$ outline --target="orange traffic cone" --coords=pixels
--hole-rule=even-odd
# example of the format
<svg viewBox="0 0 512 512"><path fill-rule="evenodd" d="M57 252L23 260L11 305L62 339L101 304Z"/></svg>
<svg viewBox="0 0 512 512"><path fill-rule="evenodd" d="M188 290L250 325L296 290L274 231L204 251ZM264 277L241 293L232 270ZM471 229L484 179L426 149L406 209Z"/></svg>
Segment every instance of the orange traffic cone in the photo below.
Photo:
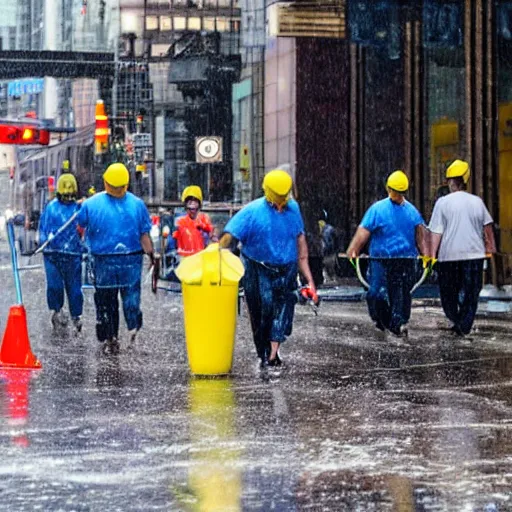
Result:
<svg viewBox="0 0 512 512"><path fill-rule="evenodd" d="M25 309L22 304L11 306L9 313L7 324L4 334L0 351L0 367L20 368L31 369L38 369L42 367L41 363L34 355L31 350L28 334L27 322Z"/></svg>

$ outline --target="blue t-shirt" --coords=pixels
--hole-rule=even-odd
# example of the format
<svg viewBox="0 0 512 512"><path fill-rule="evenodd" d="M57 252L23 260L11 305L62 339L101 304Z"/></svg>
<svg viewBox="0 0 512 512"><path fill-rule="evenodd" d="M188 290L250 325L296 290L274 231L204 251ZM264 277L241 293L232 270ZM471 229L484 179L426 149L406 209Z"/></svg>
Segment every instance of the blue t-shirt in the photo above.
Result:
<svg viewBox="0 0 512 512"><path fill-rule="evenodd" d="M40 244L46 242L50 234L55 234L73 215L81 206L74 202L70 203L61 202L57 199L54 199L44 208L40 221L39 229L40 233ZM76 218L66 229L53 239L46 247L43 252L46 253L61 253L75 255L83 254L84 250L77 228L78 221Z"/></svg>
<svg viewBox="0 0 512 512"><path fill-rule="evenodd" d="M406 201L399 205L387 198L372 205L366 212L360 226L371 232L370 245L370 256L377 257L417 257L418 253L416 245L416 226L424 224L422 216L412 204Z"/></svg>
<svg viewBox="0 0 512 512"><path fill-rule="evenodd" d="M248 204L227 223L224 230L242 242L242 253L250 259L272 265L282 265L297 261L298 254L297 247L297 239L300 234L304 234L304 226L299 207L296 201L291 199L281 213L271 205L265 198L261 197Z"/></svg>
<svg viewBox="0 0 512 512"><path fill-rule="evenodd" d="M103 191L86 200L83 204L78 217L78 224L86 229L86 239L92 254L104 255L125 254L131 254L142 251L140 239L143 234L150 232L151 222L147 208L142 200L128 191L123 198L116 198Z"/></svg>

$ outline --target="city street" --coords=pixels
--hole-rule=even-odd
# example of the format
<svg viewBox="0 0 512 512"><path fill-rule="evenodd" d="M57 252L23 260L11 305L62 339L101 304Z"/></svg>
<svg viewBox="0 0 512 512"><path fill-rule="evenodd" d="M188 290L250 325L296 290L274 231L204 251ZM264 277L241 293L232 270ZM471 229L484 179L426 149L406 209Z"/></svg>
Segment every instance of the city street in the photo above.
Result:
<svg viewBox="0 0 512 512"><path fill-rule="evenodd" d="M93 290L85 290L84 330L80 337L53 335L45 299L44 271L40 269L22 272L22 283L32 349L44 366L37 372L1 371L0 376L0 446L0 509L8 511L144 511L148 510L283 511L512 511L512 338L509 314L478 314L475 332L463 340L450 335L440 307L433 301L415 302L407 345L392 344L371 327L364 302L323 302L318 317L307 307L298 306L294 333L281 352L285 365L281 371L260 371L252 343L246 309L240 313L232 375L208 380L189 376L180 294L160 290L154 297L146 283L143 294L144 326L135 350L128 352L122 342L119 356L100 356L95 336ZM16 301L7 243L3 237L0 243L0 326L3 333L9 307ZM2 177L3 211L5 203L6 180Z"/></svg>

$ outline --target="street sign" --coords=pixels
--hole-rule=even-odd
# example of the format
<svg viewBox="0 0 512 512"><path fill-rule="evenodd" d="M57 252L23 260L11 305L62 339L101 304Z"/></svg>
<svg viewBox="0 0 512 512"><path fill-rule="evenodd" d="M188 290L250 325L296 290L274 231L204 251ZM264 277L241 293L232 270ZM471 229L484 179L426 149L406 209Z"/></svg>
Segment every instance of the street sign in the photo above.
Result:
<svg viewBox="0 0 512 512"><path fill-rule="evenodd" d="M152 148L152 134L150 133L133 133L131 136L133 142L133 146L135 150L139 149L140 148Z"/></svg>
<svg viewBox="0 0 512 512"><path fill-rule="evenodd" d="M212 136L206 136L202 137L196 137L195 145L196 151L196 163L203 163L222 162L222 137Z"/></svg>

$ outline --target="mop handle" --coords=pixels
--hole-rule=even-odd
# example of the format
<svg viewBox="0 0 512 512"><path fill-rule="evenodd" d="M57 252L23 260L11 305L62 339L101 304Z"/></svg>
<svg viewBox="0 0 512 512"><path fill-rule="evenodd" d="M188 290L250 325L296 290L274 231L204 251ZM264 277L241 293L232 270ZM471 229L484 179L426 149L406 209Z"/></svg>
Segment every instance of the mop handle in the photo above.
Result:
<svg viewBox="0 0 512 512"><path fill-rule="evenodd" d="M23 303L22 296L22 292L17 259L17 253L15 243L14 225L12 220L8 220L7 224L7 228L8 238L10 249L14 280L16 292L17 304L22 305Z"/></svg>
<svg viewBox="0 0 512 512"><path fill-rule="evenodd" d="M34 253L34 255L36 255L43 251L49 243L53 240L59 235L68 227L70 226L77 217L79 213L80 210L77 210L58 230L41 245Z"/></svg>

